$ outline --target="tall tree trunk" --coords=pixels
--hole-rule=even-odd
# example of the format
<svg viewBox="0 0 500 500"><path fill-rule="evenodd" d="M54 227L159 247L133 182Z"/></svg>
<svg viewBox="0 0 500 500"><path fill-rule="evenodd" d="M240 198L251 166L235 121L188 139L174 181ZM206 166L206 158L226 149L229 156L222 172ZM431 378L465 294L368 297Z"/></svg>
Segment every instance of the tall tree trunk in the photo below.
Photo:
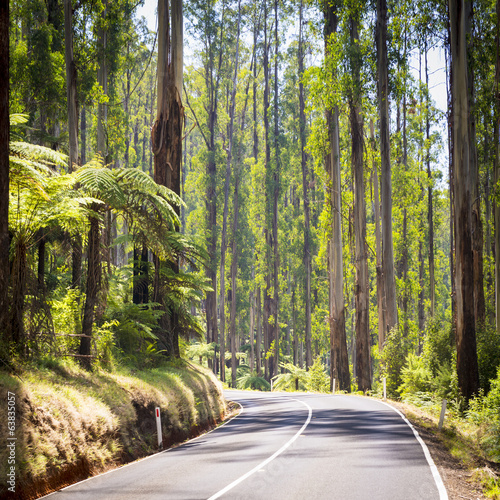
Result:
<svg viewBox="0 0 500 500"><path fill-rule="evenodd" d="M380 352L383 350L387 328L385 321L386 311L384 283L382 273L382 247L380 221L379 176L378 175L377 163L374 153L373 168L373 184L375 223L376 255L376 273L377 295L378 317L378 347ZM374 125L372 120L370 123L370 136L373 149L375 149Z"/></svg>
<svg viewBox="0 0 500 500"><path fill-rule="evenodd" d="M261 350L262 342L262 293L259 285L256 292L256 312L257 316L256 321L256 354L255 352L256 360L256 372L258 376L261 376L262 370L262 348Z"/></svg>
<svg viewBox="0 0 500 500"><path fill-rule="evenodd" d="M73 15L72 8L72 0L64 0L65 36L65 56L66 72L67 94L68 127L69 141L69 172L73 171L78 163L78 122L77 99L77 72L73 54L73 38L72 19Z"/></svg>
<svg viewBox="0 0 500 500"><path fill-rule="evenodd" d="M91 345L92 331L95 314L95 308L100 287L101 275L100 250L100 237L99 220L95 217L91 217L88 238L88 251L87 259L88 265L87 272L86 295L82 325L82 334L79 351L80 359L80 364L86 369L91 369Z"/></svg>
<svg viewBox="0 0 500 500"><path fill-rule="evenodd" d="M304 70L303 25L303 0L300 1L299 21L299 35L298 58L299 86L300 135L303 194L304 214L304 232L303 261L305 272L305 281L304 285L305 297L305 334L306 338L311 338L311 263L310 240L310 210L309 189L308 160L306 152L306 126L305 103L303 79ZM308 359L308 363L312 363L312 359Z"/></svg>
<svg viewBox="0 0 500 500"><path fill-rule="evenodd" d="M467 58L465 21L466 13L464 0L449 0L449 6L451 37L453 113L453 145L454 191L456 257L456 332L458 385L462 395L467 402L479 390L479 381L476 345L474 306L472 226L471 208L472 204L469 133Z"/></svg>
<svg viewBox="0 0 500 500"><path fill-rule="evenodd" d="M269 217L273 212L271 204L271 196L270 192L272 175L271 174L271 161L269 111L270 104L269 61L269 47L267 25L268 10L266 1L264 4L264 50L263 59L264 87L263 104L265 143L265 167L266 171L265 202L266 209L264 230L266 245L266 274L265 278L266 284L263 301L263 326L264 348L264 361L265 377L268 381L270 377L269 370L269 360L267 353L270 347L270 332L271 302L271 254L272 240Z"/></svg>
<svg viewBox="0 0 500 500"><path fill-rule="evenodd" d="M355 17L350 18L350 33L352 57L351 62L351 69L353 73L353 85L352 94L349 98L350 120L352 140L352 154L351 159L354 177L354 214L356 269L355 298L356 310L356 361L358 385L358 390L365 391L371 390L370 360L369 312L368 267L366 237L366 211L363 151L363 120L361 110L361 90L359 61L360 57L360 52L358 28L359 22Z"/></svg>
<svg viewBox="0 0 500 500"><path fill-rule="evenodd" d="M468 80L469 140L470 151L469 155L471 178L471 185L473 256L474 262L473 269L474 297L476 328L485 324L486 306L484 293L483 258L483 228L481 216L479 186L479 171L476 140L476 117L474 65L474 38L473 27L474 19L473 0L465 2L466 13L465 23L467 47Z"/></svg>
<svg viewBox="0 0 500 500"><path fill-rule="evenodd" d="M233 209L233 229L232 252L231 275L231 298L230 321L231 354L232 387L236 388L237 363L236 356L237 345L236 326L236 297L237 299L236 281L238 265L237 244L237 239L239 207L238 195L239 179L235 178L235 183ZM235 176L238 174L235 171Z"/></svg>
<svg viewBox="0 0 500 500"><path fill-rule="evenodd" d="M8 295L9 273L9 253L10 241L8 227L9 189L9 76L9 0L0 0L0 65L3 69L0 73L0 333L0 342L9 341L10 333L7 329L9 299ZM5 355L3 351L0 355Z"/></svg>
<svg viewBox="0 0 500 500"><path fill-rule="evenodd" d="M343 251L341 209L341 175L340 150L339 110L336 104L333 109L328 109L326 113L330 147L326 162L330 185L330 194L329 199L331 208L332 228L332 236L328 243L329 265L329 312L330 334L330 353L331 357L330 370L330 377L332 386L334 378L340 390L350 391L350 377L345 326L345 314L343 284ZM325 57L331 57L330 38L337 31L338 21L338 3L331 4L324 2L323 9L325 21Z"/></svg>
<svg viewBox="0 0 500 500"><path fill-rule="evenodd" d="M107 50L107 30L105 25L107 14L107 0L104 0L104 10L102 14L103 18L98 30L99 48L99 60L97 74L97 79L104 95L108 95L108 81ZM98 104L97 125L97 152L101 157L105 164L108 160L107 141L107 104L99 102Z"/></svg>
<svg viewBox="0 0 500 500"><path fill-rule="evenodd" d="M86 165L86 153L87 145L86 141L87 137L86 112L86 107L82 105L81 112L81 128L80 132L81 136L81 147L80 160L82 165Z"/></svg>
<svg viewBox="0 0 500 500"><path fill-rule="evenodd" d="M219 298L220 308L220 315L221 359L224 359L225 353L225 276L225 266L227 246L227 223L229 208L229 187L231 179L231 173L234 125L235 105L239 59L239 43L240 31L241 9L241 1L238 4L238 15L237 34L235 63L233 77L231 97L229 113L228 144L225 180L224 189L224 197L223 220L221 239L220 280L220 294ZM234 369L232 369L232 377L233 387L235 387L236 379L235 352L234 354ZM231 336L231 351L235 343ZM233 331L230 335L234 335Z"/></svg>
<svg viewBox="0 0 500 500"><path fill-rule="evenodd" d="M390 155L389 120L388 64L387 57L387 7L386 0L377 0L377 59L378 81L378 100L380 124L381 164L382 231L383 247L383 275L385 283L385 292L387 312L386 321L388 331L397 325L397 313L392 232L392 189Z"/></svg>
<svg viewBox="0 0 500 500"><path fill-rule="evenodd" d="M172 25L170 21L168 0L158 0L158 62L157 115L151 132L154 157L154 178L157 183L167 187L180 196L180 185L182 154L182 133L184 121L184 110L181 100L182 89L175 86L179 79L177 72L182 72L182 67L176 67L177 53L182 47L182 35L176 34L181 28L177 25L182 24L182 0L172 0ZM165 312L160 321L163 332L167 355L176 358L180 357L179 346L179 323L177 311L168 308L165 298L156 289L155 296L160 299ZM178 257L174 257L173 261L168 264L176 274L179 269ZM155 280L156 286L160 286L159 280ZM179 206L175 211L180 215ZM157 258L157 264L161 265Z"/></svg>
<svg viewBox="0 0 500 500"><path fill-rule="evenodd" d="M428 219L429 249L429 254L428 258L429 262L429 284L430 306L430 315L433 319L435 315L435 269L434 246L434 228L433 205L433 187L432 174L430 164L430 106L429 99L427 96L426 103L426 140L427 146L425 150L425 158L427 170L428 182ZM427 42L425 45L425 70L426 88L429 89L428 60Z"/></svg>

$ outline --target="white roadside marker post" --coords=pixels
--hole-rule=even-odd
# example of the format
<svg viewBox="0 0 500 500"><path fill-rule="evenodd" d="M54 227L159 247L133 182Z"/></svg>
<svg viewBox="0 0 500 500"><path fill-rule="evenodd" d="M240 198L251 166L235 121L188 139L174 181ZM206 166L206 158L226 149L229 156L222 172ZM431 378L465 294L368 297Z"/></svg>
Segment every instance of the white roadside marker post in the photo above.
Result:
<svg viewBox="0 0 500 500"><path fill-rule="evenodd" d="M336 380L337 379L333 378L333 385L332 383L333 387L331 388L333 388L332 393L335 394L336 388Z"/></svg>
<svg viewBox="0 0 500 500"><path fill-rule="evenodd" d="M386 389L386 377L383 377L383 397L385 402L386 400L386 394L387 396Z"/></svg>
<svg viewBox="0 0 500 500"><path fill-rule="evenodd" d="M160 408L158 407L155 408L156 422L157 429L158 443L158 449L161 451L163 447L161 423Z"/></svg>
<svg viewBox="0 0 500 500"><path fill-rule="evenodd" d="M447 403L447 399L443 399L442 403L442 407L440 417L438 428L439 430L443 430L442 429L444 422L445 415Z"/></svg>

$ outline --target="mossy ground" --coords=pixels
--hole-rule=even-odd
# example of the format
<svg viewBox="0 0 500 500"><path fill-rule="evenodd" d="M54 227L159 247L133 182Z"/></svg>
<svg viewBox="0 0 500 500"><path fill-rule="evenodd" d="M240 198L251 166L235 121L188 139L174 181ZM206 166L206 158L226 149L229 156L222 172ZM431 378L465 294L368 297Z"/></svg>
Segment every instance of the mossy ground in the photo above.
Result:
<svg viewBox="0 0 500 500"><path fill-rule="evenodd" d="M0 371L0 497L30 499L112 467L157 451L155 407L160 407L162 415L163 446L167 447L192 437L212 427L224 418L226 410L220 385L210 371L197 365L181 362L146 371L86 372L73 363L52 361L37 366L26 367L17 374ZM5 444L15 442L15 493L9 492L6 480L9 467L10 450ZM8 396L15 395L15 430L12 436L8 424Z"/></svg>

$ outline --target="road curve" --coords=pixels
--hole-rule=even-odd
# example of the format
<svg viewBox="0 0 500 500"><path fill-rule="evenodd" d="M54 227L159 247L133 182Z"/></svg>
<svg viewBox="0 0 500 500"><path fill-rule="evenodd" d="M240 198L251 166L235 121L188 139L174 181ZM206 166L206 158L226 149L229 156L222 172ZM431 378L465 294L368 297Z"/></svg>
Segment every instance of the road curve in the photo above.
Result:
<svg viewBox="0 0 500 500"><path fill-rule="evenodd" d="M244 409L239 416L214 431L180 446L61 490L45 497L51 500L125 500L178 499L185 500L246 499L301 500L305 499L346 500L446 500L447 496L437 470L411 428L394 409L378 401L354 396L226 391L226 397L240 403Z"/></svg>

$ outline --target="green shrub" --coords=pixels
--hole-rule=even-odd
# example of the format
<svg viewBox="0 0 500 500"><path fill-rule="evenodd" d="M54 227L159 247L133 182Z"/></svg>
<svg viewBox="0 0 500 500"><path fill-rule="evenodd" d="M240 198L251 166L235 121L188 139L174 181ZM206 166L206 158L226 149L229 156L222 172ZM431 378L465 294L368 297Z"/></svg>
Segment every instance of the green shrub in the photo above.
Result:
<svg viewBox="0 0 500 500"><path fill-rule="evenodd" d="M478 396L470 401L467 414L467 418L480 426L480 430L479 437L480 443L491 459L495 461L500 461L500 368L499 368L495 379L491 380L491 389L485 397L483 389Z"/></svg>
<svg viewBox="0 0 500 500"><path fill-rule="evenodd" d="M392 397L399 397L398 389L402 383L401 373L404 365L407 351L406 343L403 340L401 333L397 327L391 330L387 336L381 356L381 375L386 377L386 384L387 394Z"/></svg>
<svg viewBox="0 0 500 500"><path fill-rule="evenodd" d="M500 335L497 331L495 325L483 325L478 327L476 333L478 359L480 383L480 387L483 388L486 394L490 389L490 382L495 379L499 365L500 367Z"/></svg>
<svg viewBox="0 0 500 500"><path fill-rule="evenodd" d="M401 373L402 384L399 386L398 391L403 397L409 394L412 394L418 392L429 392L431 388L432 373L426 365L424 358L421 356L417 356L413 353L409 353L406 359L406 365L402 368Z"/></svg>
<svg viewBox="0 0 500 500"><path fill-rule="evenodd" d="M452 330L450 325L443 325L440 321L434 320L430 320L426 327L423 344L423 357L427 366L431 372L433 377L437 376L443 366L451 366L453 356L455 349Z"/></svg>
<svg viewBox="0 0 500 500"><path fill-rule="evenodd" d="M305 383L307 390L317 392L329 392L330 388L330 382L329 377L325 370L325 368L321 361L320 357L317 357L307 373L306 384Z"/></svg>

